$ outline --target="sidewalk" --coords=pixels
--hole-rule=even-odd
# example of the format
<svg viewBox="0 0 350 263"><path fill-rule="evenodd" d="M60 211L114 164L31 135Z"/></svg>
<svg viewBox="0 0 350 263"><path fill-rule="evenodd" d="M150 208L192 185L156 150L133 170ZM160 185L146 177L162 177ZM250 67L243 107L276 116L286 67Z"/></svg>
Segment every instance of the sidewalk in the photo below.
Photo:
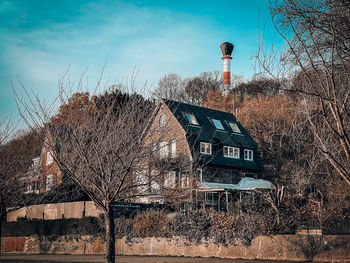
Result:
<svg viewBox="0 0 350 263"><path fill-rule="evenodd" d="M136 256L116 256L116 263L180 263L242 263L254 262L255 263L267 263L280 262L282 261L253 260L236 260L230 259L208 258L196 258L174 257L156 257L150 256L146 257ZM103 256L99 255L0 255L0 262L2 263L12 259L16 260L37 261L67 262L104 262ZM284 261L282 262L287 263L289 261Z"/></svg>

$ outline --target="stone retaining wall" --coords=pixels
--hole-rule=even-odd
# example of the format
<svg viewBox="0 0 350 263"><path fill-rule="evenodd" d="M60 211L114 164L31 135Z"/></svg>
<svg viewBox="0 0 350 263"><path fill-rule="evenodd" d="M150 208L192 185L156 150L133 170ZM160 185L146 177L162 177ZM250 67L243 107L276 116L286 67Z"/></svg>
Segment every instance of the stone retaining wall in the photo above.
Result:
<svg viewBox="0 0 350 263"><path fill-rule="evenodd" d="M261 236L254 239L250 247L245 247L241 244L225 246L219 245L209 242L204 242L201 244L193 244L180 237L171 238L145 238L133 239L132 242L126 242L125 239L118 239L116 246L116 253L122 255L145 255L168 256L203 257L211 257L241 259L289 260L300 261L311 260L321 262L350 262L350 235L336 236L287 235L278 235L270 237ZM2 238L2 252L9 253L34 254L104 254L104 244L102 240L91 236L73 237L41 237L33 236L31 237L8 237Z"/></svg>

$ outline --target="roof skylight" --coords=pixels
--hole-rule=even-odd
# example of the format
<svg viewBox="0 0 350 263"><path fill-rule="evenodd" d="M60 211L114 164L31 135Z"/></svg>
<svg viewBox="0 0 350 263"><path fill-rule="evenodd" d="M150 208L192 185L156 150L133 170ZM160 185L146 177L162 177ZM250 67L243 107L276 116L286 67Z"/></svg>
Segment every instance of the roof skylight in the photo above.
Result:
<svg viewBox="0 0 350 263"><path fill-rule="evenodd" d="M185 114L186 117L190 124L195 125L199 125L198 122L193 114Z"/></svg>
<svg viewBox="0 0 350 263"><path fill-rule="evenodd" d="M215 125L216 129L223 130L225 130L220 120L212 119L213 124Z"/></svg>
<svg viewBox="0 0 350 263"><path fill-rule="evenodd" d="M238 126L237 123L233 123L231 121L229 124L233 132L237 133L241 133L241 131Z"/></svg>

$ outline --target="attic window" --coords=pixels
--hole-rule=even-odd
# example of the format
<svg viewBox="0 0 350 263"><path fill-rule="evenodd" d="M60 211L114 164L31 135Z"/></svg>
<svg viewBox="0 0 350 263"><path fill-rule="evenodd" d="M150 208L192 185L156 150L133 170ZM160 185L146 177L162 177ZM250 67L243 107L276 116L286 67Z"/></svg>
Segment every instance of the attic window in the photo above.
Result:
<svg viewBox="0 0 350 263"><path fill-rule="evenodd" d="M239 159L240 157L239 151L240 149L236 147L224 146L223 151L224 149L224 156L227 157L232 158Z"/></svg>
<svg viewBox="0 0 350 263"><path fill-rule="evenodd" d="M241 133L241 131L238 126L237 123L233 123L231 121L229 124L233 132L237 133Z"/></svg>
<svg viewBox="0 0 350 263"><path fill-rule="evenodd" d="M196 119L194 115L190 114L185 114L187 119L188 120L190 124L195 125L199 125L197 120Z"/></svg>
<svg viewBox="0 0 350 263"><path fill-rule="evenodd" d="M160 128L165 127L166 123L166 118L165 114L162 114L159 119L159 126L162 127Z"/></svg>
<svg viewBox="0 0 350 263"><path fill-rule="evenodd" d="M225 130L220 120L212 119L212 121L214 125L216 128L217 129L221 130Z"/></svg>

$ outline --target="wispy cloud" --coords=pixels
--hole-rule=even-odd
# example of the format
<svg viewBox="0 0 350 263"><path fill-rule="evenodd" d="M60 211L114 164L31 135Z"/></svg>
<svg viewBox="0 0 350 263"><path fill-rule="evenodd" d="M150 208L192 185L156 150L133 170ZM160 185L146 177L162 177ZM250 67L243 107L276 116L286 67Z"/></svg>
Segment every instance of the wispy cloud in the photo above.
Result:
<svg viewBox="0 0 350 263"><path fill-rule="evenodd" d="M244 25L251 17L245 18L242 14L222 15L222 10L209 1L177 2L152 1L147 5L137 1L74 1L62 0L57 2L47 1L27 1L4 1L0 3L0 23L4 25L0 30L0 104L9 103L10 89L10 82L17 74L29 86L33 85L40 94L50 95L56 93L58 76L63 74L70 65L71 79L78 80L88 67L87 76L92 87L106 62L105 80L111 83L120 81L131 75L136 68L138 72L138 82L141 86L146 80L155 85L161 76L172 71L187 76L195 75L205 71L221 69L220 52L218 47L221 42L228 40L239 40L238 51L241 53L235 53L233 68L240 74L247 74L250 63L249 58L254 51L257 36L254 36L254 31ZM247 13L252 16L251 6L247 6ZM236 15L245 20L238 22ZM233 4L229 1L230 8L234 11ZM203 12L198 9L203 4ZM0 114L7 111L7 107Z"/></svg>

